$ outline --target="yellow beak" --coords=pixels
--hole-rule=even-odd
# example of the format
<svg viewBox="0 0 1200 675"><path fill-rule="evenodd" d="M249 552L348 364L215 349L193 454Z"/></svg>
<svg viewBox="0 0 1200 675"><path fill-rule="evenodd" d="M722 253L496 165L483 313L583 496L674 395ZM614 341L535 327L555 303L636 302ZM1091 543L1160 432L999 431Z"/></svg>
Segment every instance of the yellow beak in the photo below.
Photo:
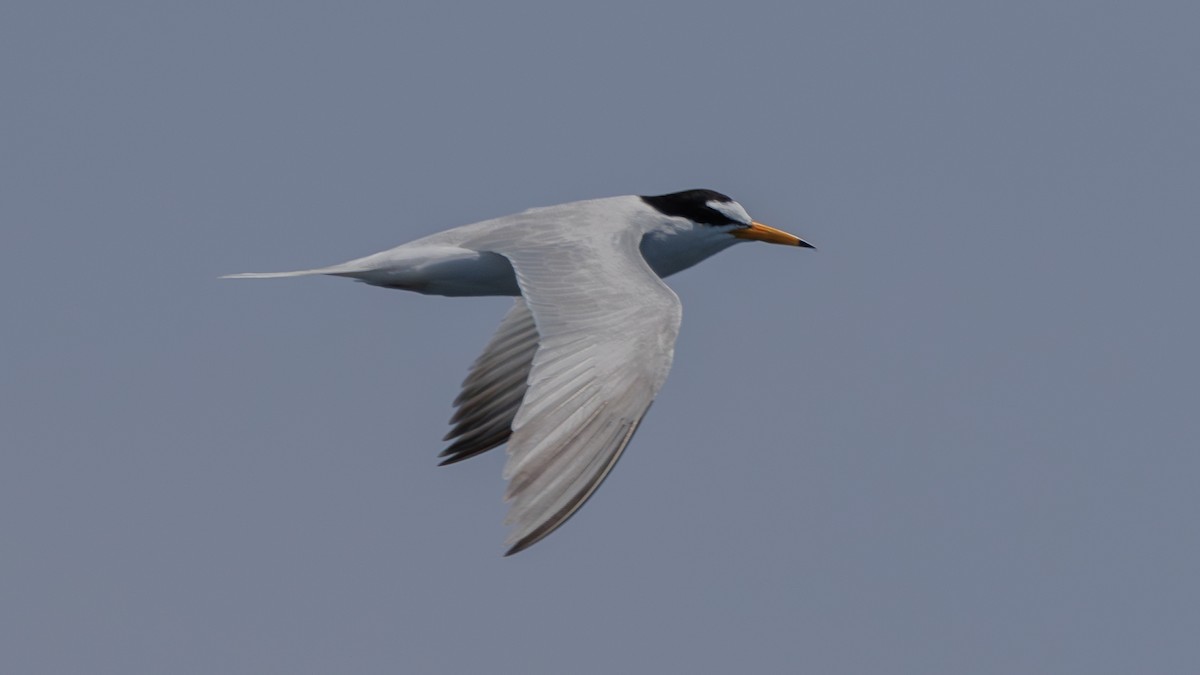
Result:
<svg viewBox="0 0 1200 675"><path fill-rule="evenodd" d="M742 239L763 241L770 243L813 248L815 247L796 236L757 222L752 222L749 227L732 230L731 235Z"/></svg>

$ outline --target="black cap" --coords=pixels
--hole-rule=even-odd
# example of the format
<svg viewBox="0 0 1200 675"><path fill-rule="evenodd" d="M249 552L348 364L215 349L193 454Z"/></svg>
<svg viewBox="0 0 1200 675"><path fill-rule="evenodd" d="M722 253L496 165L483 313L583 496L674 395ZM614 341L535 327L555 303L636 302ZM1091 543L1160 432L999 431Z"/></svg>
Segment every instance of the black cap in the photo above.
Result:
<svg viewBox="0 0 1200 675"><path fill-rule="evenodd" d="M728 215L710 207L709 202L728 203L734 201L729 197L716 191L704 189L695 189L655 196L642 196L641 199L659 212L669 216L686 218L698 223L717 226L722 225L746 225L732 219Z"/></svg>

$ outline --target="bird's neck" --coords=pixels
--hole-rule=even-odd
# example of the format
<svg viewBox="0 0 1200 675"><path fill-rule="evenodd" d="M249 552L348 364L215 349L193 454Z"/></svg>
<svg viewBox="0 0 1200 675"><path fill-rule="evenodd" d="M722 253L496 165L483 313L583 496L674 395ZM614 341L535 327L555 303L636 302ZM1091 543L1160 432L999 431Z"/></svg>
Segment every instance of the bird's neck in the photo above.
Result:
<svg viewBox="0 0 1200 675"><path fill-rule="evenodd" d="M658 231L649 233L643 237L640 246L641 253L654 272L662 279L692 266L738 242L737 238L731 236L726 232L704 226L694 229L668 232Z"/></svg>

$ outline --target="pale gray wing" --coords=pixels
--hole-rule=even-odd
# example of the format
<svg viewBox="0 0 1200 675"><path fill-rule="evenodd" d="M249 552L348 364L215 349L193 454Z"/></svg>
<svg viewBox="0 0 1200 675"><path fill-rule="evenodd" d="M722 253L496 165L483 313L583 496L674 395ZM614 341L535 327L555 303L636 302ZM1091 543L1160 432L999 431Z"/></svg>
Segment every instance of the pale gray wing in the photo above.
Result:
<svg viewBox="0 0 1200 675"><path fill-rule="evenodd" d="M615 464L667 376L682 313L678 298L650 269L638 250L640 232L597 228L594 232L574 228L539 232L535 243L523 236L514 242L495 241L493 249L510 259L540 336L524 400L513 422L504 475L509 482L505 498L509 501L510 555L532 545L563 524L590 497Z"/></svg>
<svg viewBox="0 0 1200 675"><path fill-rule="evenodd" d="M457 409L451 421L454 427L443 440L456 440L438 455L445 458L440 465L451 464L484 452L505 443L510 437L512 424L523 399L539 337L533 317L523 298L518 297L477 360L473 364L454 403Z"/></svg>

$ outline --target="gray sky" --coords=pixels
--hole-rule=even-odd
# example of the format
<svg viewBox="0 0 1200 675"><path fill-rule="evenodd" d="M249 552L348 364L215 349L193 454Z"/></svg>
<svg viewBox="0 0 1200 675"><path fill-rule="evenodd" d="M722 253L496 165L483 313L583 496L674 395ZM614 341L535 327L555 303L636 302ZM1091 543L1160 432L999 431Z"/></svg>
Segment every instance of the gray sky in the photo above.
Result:
<svg viewBox="0 0 1200 675"><path fill-rule="evenodd" d="M1199 399L1200 11L1189 2L593 3L585 9L558 3L16 3L0 8L0 539L0 671L7 673L461 673L466 672L1187 673L1200 665ZM745 244L671 280L686 308L673 373L621 465L577 518L529 552L503 560L501 451L444 469L434 466L459 381L509 304L507 300L426 298L329 279L230 283L218 274L333 264L462 223L574 199L708 186L735 196L757 219L808 238L819 252Z"/></svg>

